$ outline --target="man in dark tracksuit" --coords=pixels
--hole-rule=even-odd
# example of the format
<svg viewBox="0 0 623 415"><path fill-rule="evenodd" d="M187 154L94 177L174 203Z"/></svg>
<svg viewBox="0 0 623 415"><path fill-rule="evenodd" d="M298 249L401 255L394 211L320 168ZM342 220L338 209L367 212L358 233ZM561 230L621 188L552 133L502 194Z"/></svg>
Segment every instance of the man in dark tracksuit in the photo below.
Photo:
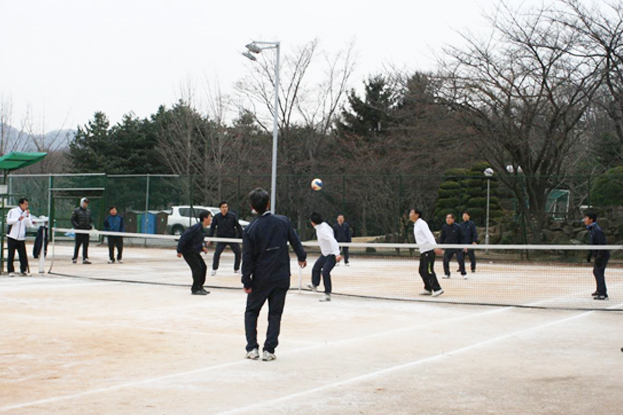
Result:
<svg viewBox="0 0 623 415"><path fill-rule="evenodd" d="M123 217L119 215L115 206L109 207L109 215L104 222L104 230L111 232L124 232L125 230ZM114 248L117 247L117 262L122 264L123 240L123 236L115 236L109 235L107 236L109 252L109 259L108 263L115 263Z"/></svg>
<svg viewBox="0 0 623 415"><path fill-rule="evenodd" d="M461 229L459 225L455 223L455 216L450 212L446 217L446 223L442 228L439 240L440 244L460 244L463 238L462 237ZM448 248L444 250L443 264L444 274L444 278L450 278L450 268L449 264L453 256L456 254L459 265L459 271L465 280L467 279L464 260L463 250L461 249Z"/></svg>
<svg viewBox="0 0 623 415"><path fill-rule="evenodd" d="M461 243L464 244L469 245L473 244L474 245L478 243L478 237L476 225L470 220L471 216L469 212L465 211L462 216L464 221L460 225L462 237ZM465 261L465 255L469 257L471 266L471 271L474 272L476 271L476 259L475 254L473 249L469 249L466 248L463 250L464 254L464 263Z"/></svg>
<svg viewBox="0 0 623 415"><path fill-rule="evenodd" d="M251 206L259 215L243 232L243 259L241 280L245 291L248 295L245 313L245 329L247 342L246 349L246 357L250 359L259 359L259 345L257 341L257 322L260 311L264 304L268 299L268 326L266 339L264 344L262 360L267 361L276 359L274 352L278 344L281 318L284 308L286 295L290 285L290 258L288 247L288 241L297 255L299 264L303 269L306 265L306 254L298 237L287 217L272 214L269 210L269 194L264 190L259 188L252 191L249 195Z"/></svg>
<svg viewBox="0 0 623 415"><path fill-rule="evenodd" d="M81 198L80 206L73 211L71 218L71 222L74 228L78 230L88 230L92 229L92 219L91 212L88 208L90 202L88 198ZM88 248L90 235L86 233L75 233L75 247L72 262L76 264L80 246L82 245L83 260L83 264L90 264L88 256Z"/></svg>
<svg viewBox="0 0 623 415"><path fill-rule="evenodd" d="M204 241L205 235L204 228L209 226L212 218L211 213L207 211L202 211L199 216L199 222L186 230L181 236L177 246L177 254L178 258L183 256L185 260L192 270L193 284L190 291L194 295L206 295L210 292L204 290L203 285L205 282L207 266L201 256L201 252L209 252Z"/></svg>
<svg viewBox="0 0 623 415"><path fill-rule="evenodd" d="M607 290L605 280L605 270L610 257L609 251L605 250L594 250L589 252L587 260L590 262L592 256L594 259L593 273L596 281L597 289L592 295L595 300L607 300L608 298ZM596 222L597 216L594 212L587 212L584 216L583 220L585 224L590 232L590 245L607 245L606 237L603 231Z"/></svg>
<svg viewBox="0 0 623 415"><path fill-rule="evenodd" d="M209 231L208 236L214 236L222 238L240 238L242 235L242 229L235 214L228 211L228 203L224 201L219 204L220 213L216 214L213 220ZM234 272L238 272L240 268L241 253L239 244L231 242L217 242L213 258L212 275L216 275L219 265L220 256L227 245L230 246L235 255Z"/></svg>
<svg viewBox="0 0 623 415"><path fill-rule="evenodd" d="M333 230L335 238L338 242L345 242L350 243L352 240L352 231L349 224L345 220L344 215L340 214L337 218L337 223L333 226ZM349 264L349 247L343 245L341 248L344 260L344 263L347 267Z"/></svg>

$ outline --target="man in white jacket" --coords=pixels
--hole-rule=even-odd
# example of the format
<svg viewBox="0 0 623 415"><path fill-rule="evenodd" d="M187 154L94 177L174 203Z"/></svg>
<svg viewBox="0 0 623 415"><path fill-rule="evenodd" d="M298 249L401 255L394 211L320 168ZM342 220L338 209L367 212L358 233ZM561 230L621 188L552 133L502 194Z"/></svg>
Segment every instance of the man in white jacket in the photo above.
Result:
<svg viewBox="0 0 623 415"><path fill-rule="evenodd" d="M342 258L338 244L334 236L333 228L324 221L319 213L313 212L310 217L311 223L315 229L321 251L321 255L314 264L312 271L312 282L308 286L312 291L316 291L320 283L320 275L322 274L325 291L325 297L319 301L324 302L331 301L331 296L332 288L330 272Z"/></svg>
<svg viewBox="0 0 623 415"><path fill-rule="evenodd" d="M435 254L440 254L444 251L436 247L436 241L427 223L421 218L422 212L418 209L411 209L409 215L410 219L414 222L414 235L416 244L424 246L419 247L420 255L419 273L424 283L424 289L419 295L431 295L434 297L441 295L444 291L441 287L434 271Z"/></svg>
<svg viewBox="0 0 623 415"><path fill-rule="evenodd" d="M10 210L7 215L7 224L12 227L8 235L8 272L10 277L14 277L14 263L15 251L17 250L20 262L20 276L27 276L28 264L28 260L25 245L26 229L32 226L32 220L28 208L30 203L25 197L18 201L19 206Z"/></svg>

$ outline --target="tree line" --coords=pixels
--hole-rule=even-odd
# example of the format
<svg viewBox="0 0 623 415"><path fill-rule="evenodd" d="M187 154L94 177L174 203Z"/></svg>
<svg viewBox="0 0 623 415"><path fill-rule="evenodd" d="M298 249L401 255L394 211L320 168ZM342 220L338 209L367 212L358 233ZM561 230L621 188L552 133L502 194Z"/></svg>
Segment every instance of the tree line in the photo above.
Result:
<svg viewBox="0 0 623 415"><path fill-rule="evenodd" d="M175 174L194 178L183 183L198 202L231 197L230 176L252 177L248 185L270 183L259 179L270 175L273 114L279 115L278 211L293 218L302 229L311 210L322 210L328 215L347 213L361 234L402 233L401 212L417 204L433 219L441 185L455 168L467 170L484 162L494 170L496 183L515 201L514 205L536 243L546 219L547 195L555 188L570 188L578 195L575 207L587 203L588 183L569 180L579 175L593 176L623 164L623 4L601 1L588 6L577 0L564 1L529 9L502 3L489 18L490 33L478 35L464 34L462 44L445 47L435 71L389 69L364 80L362 88L350 89L355 62L352 47L330 56L320 50L315 40L282 57L279 108L274 108L273 55L261 54L257 63L249 65L248 75L238 82L234 97L211 92L205 110L196 105L194 90L170 107L163 106L143 120L130 113L112 127L105 114L99 112L78 130L68 150L68 169L75 172ZM309 181L315 177L326 179L327 189L315 194L309 189ZM320 82L310 82L311 73L324 73ZM234 117L226 116L233 107Z"/></svg>

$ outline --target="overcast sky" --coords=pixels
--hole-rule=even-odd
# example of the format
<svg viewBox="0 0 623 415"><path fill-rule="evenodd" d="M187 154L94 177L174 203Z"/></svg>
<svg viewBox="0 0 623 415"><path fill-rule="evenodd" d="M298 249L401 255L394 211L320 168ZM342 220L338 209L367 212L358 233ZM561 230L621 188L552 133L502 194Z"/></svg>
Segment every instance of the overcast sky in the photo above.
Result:
<svg viewBox="0 0 623 415"><path fill-rule="evenodd" d="M281 41L283 54L314 39L320 40L319 49L330 53L345 49L354 40L359 62L350 83L356 88L368 75L380 72L388 65L418 69L431 69L434 65L434 53L445 43L460 42L456 31L486 31L481 11L493 9L496 0L447 0L442 2L394 0L317 0L308 2L279 0L250 1L246 0L217 1L213 0L105 0L0 0L0 97L13 105L12 125L19 127L28 107L37 124L47 131L60 128L74 128L87 122L95 111L104 111L115 124L130 110L142 118L154 113L161 104L170 105L180 97L180 87L189 80L198 83L217 81L224 93L233 93L233 84L243 76L250 61L241 56L245 44L253 40Z"/></svg>

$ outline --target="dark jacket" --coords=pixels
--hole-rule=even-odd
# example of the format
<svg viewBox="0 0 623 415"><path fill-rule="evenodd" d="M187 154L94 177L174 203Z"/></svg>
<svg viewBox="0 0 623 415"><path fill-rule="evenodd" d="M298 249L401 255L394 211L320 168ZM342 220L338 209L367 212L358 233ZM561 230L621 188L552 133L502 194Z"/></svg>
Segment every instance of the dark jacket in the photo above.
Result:
<svg viewBox="0 0 623 415"><path fill-rule="evenodd" d="M288 241L296 253L299 262L306 261L306 254L296 232L290 223L289 219L284 216L267 213L256 218L252 223L248 225L243 234L243 252L242 275L241 280L245 288L272 283L290 286L290 256L288 246Z"/></svg>
<svg viewBox="0 0 623 415"><path fill-rule="evenodd" d="M335 238L338 242L352 242L352 229L351 231L350 226L346 221L341 225L337 222L333 227L334 234Z"/></svg>
<svg viewBox="0 0 623 415"><path fill-rule="evenodd" d="M178 242L177 248L177 252L182 254L193 253L201 253L202 249L205 245L204 244L205 233L202 223L197 223L189 228L183 233Z"/></svg>
<svg viewBox="0 0 623 415"><path fill-rule="evenodd" d="M460 226L462 237L461 244L471 244L475 242L479 242L478 239L478 235L476 227L473 221L465 221L460 224Z"/></svg>
<svg viewBox="0 0 623 415"><path fill-rule="evenodd" d="M71 218L71 223L75 229L81 229L88 230L92 229L92 218L90 209L85 209L81 207L77 207L73 212Z"/></svg>
<svg viewBox="0 0 623 415"><path fill-rule="evenodd" d="M228 211L224 217L221 213L216 214L213 219L211 226L208 233L208 236L214 236L224 238L239 238L242 236L243 232L242 228L238 221L236 215Z"/></svg>
<svg viewBox="0 0 623 415"><path fill-rule="evenodd" d="M114 232L124 232L125 230L123 217L119 215L109 215L104 222L104 230Z"/></svg>
<svg viewBox="0 0 623 415"><path fill-rule="evenodd" d="M603 231L596 222L591 225L587 227L590 232L589 239L591 245L607 245L607 240L605 235ZM589 255L589 260L591 256L594 257L596 263L601 260L610 258L609 251L605 250L593 250Z"/></svg>
<svg viewBox="0 0 623 415"><path fill-rule="evenodd" d="M454 223L450 225L446 223L443 226L440 235L439 244L460 244L464 238L462 234L461 228L458 224Z"/></svg>
<svg viewBox="0 0 623 415"><path fill-rule="evenodd" d="M47 256L48 238L48 228L45 226L40 226L36 234L35 240L33 246L33 257L38 258L41 251L42 247L44 247L44 256Z"/></svg>

